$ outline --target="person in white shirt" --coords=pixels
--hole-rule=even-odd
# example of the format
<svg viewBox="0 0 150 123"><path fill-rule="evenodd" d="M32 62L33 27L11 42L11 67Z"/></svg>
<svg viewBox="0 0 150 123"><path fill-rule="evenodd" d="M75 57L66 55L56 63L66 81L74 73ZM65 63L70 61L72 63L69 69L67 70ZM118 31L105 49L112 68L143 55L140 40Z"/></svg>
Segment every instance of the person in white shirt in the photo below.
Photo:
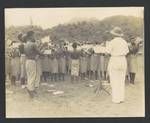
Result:
<svg viewBox="0 0 150 123"><path fill-rule="evenodd" d="M114 29L110 31L110 35L111 33L114 38L106 45L106 50L111 56L108 65L108 71L110 79L110 82L112 90L112 102L117 103L119 103L124 102L125 98L125 78L127 67L127 63L126 56L129 51L127 42L123 39L123 34L121 28L117 27L114 28Z"/></svg>

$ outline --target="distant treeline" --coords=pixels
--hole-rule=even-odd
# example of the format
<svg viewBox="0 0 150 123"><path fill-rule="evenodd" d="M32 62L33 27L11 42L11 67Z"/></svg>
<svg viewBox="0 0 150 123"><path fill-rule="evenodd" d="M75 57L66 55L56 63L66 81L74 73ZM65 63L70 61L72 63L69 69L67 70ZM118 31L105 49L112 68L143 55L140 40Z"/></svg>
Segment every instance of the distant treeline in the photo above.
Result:
<svg viewBox="0 0 150 123"><path fill-rule="evenodd" d="M45 29L45 30L38 26L23 26L15 27L13 26L6 29L6 40L8 39L12 40L16 40L17 35L22 32L24 32L23 33L28 31L31 30L35 31L36 37L36 38L40 40L42 38L46 36L50 36L50 39L55 42L57 42L61 40L66 40L70 42L78 41L79 42L85 42L83 41L90 42L103 42L103 41L111 39L111 35L109 33L112 28L116 26L117 26L121 27L124 33L124 36L127 41L130 41L131 36L138 36L142 38L143 38L144 34L144 28L143 19L141 18L130 16L113 16L104 19L100 21L101 20L90 20L80 21L72 23L64 24L60 24L52 28L49 28Z"/></svg>

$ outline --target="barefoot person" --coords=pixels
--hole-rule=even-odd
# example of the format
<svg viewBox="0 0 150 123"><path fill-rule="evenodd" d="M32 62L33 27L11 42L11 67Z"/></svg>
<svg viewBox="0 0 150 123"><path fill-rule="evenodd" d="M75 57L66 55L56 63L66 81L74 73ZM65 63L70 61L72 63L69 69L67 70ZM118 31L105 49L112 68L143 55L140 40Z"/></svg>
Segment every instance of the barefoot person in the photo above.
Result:
<svg viewBox="0 0 150 123"><path fill-rule="evenodd" d="M78 79L79 73L79 56L80 56L78 51L77 50L77 43L73 43L72 48L73 46L73 51L71 55L71 81L73 82L74 81L78 81L79 77Z"/></svg>
<svg viewBox="0 0 150 123"><path fill-rule="evenodd" d="M86 52L83 50L81 50L80 61L80 72L81 80L84 80L86 76L87 69L87 65Z"/></svg>
<svg viewBox="0 0 150 123"><path fill-rule="evenodd" d="M121 28L117 27L116 27L110 32L114 38L112 39L106 47L106 48L111 55L108 66L108 70L110 79L110 82L112 90L112 102L116 103L120 103L124 101L125 99L125 78L127 67L127 63L126 56L129 51L127 42L123 39L123 34Z"/></svg>
<svg viewBox="0 0 150 123"><path fill-rule="evenodd" d="M26 83L26 70L25 66L26 62L26 57L24 51L24 47L26 40L25 42L26 39L25 38L26 36L21 33L21 34L18 35L18 39L22 42L21 43L19 47L19 49L21 56L20 57L21 71L20 79L22 88L24 89L25 87L25 83L26 85L25 81Z"/></svg>
<svg viewBox="0 0 150 123"><path fill-rule="evenodd" d="M91 49L91 53L90 62L90 79L92 80L96 80L97 78L97 68L98 62L97 64L98 57L97 59L97 54L95 54L94 49Z"/></svg>
<svg viewBox="0 0 150 123"><path fill-rule="evenodd" d="M11 44L11 47L10 51L11 49L10 53L11 61L11 66L10 64L11 68L11 73L10 71L11 75L11 83L12 85L16 85L16 81L20 79L20 69L21 71L20 66L20 54L18 42L14 41L13 40Z"/></svg>
<svg viewBox="0 0 150 123"><path fill-rule="evenodd" d="M35 89L35 85L38 85L35 83L40 81L38 80L37 79L38 75L39 77L37 70L37 66L36 59L37 57L40 53L40 51L39 51L37 46L35 42L34 36L34 32L33 31L29 31L28 33L27 31L27 42L24 47L25 54L27 59L26 60L26 64L27 80L27 90L31 98L33 98L34 97L36 93Z"/></svg>
<svg viewBox="0 0 150 123"><path fill-rule="evenodd" d="M128 59L129 63L129 69L130 83L133 84L135 83L135 79L137 70L137 55L138 51L139 47L138 49L138 44L134 41L136 41L133 37L129 46L129 50L130 50L128 57L129 61Z"/></svg>

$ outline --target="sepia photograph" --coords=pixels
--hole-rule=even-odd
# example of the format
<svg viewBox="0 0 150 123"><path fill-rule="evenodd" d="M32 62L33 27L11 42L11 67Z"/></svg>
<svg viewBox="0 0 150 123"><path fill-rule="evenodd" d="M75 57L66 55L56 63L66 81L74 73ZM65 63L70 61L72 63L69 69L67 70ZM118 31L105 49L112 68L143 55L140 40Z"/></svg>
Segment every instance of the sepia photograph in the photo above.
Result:
<svg viewBox="0 0 150 123"><path fill-rule="evenodd" d="M61 8L5 8L4 14L5 16L5 92L6 118L47 118L80 117L145 117L145 93L144 62L144 7L65 7Z"/></svg>

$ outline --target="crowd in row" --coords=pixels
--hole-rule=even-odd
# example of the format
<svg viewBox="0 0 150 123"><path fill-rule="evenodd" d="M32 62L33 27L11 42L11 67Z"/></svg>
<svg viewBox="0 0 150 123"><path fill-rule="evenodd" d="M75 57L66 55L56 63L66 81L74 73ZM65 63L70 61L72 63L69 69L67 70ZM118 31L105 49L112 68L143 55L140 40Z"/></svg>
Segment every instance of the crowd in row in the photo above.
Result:
<svg viewBox="0 0 150 123"><path fill-rule="evenodd" d="M62 45L57 46L57 48L53 46L53 48L45 46L45 49L43 53L38 56L36 60L37 64L37 70L40 74L40 80L45 82L52 81L65 81L66 78L72 74L75 74L79 80L79 76L81 80L87 79L96 80L108 80L108 77L107 68L110 56L108 54L104 53L95 53L94 49L91 48L87 51L86 51L82 49L79 51L77 51L77 62L75 67L71 67L72 61L72 60L74 53L67 50L69 49L65 47L65 45L60 44ZM15 43L18 44L18 42L13 42L10 48L10 52L6 54L6 73L11 81L11 85L15 85L15 81L20 80L23 86L23 88L26 83L27 78L26 73L25 65L26 59L25 54L21 52L19 45L16 47ZM130 73L135 73L135 63L137 52L136 53L130 52L130 53L127 58L128 58L128 69L127 74ZM130 77L131 83L134 83L134 75L130 75ZM77 47L77 46L78 45L74 46Z"/></svg>
<svg viewBox="0 0 150 123"><path fill-rule="evenodd" d="M129 74L130 82L134 84L134 79L135 79L137 63L136 60L139 48L141 41L137 41L134 37L129 44L123 39L123 35L122 30L118 26L109 33L115 37L112 40L108 42L108 44L104 43L102 51L100 49L100 43L97 49L100 51L95 50L96 44L87 50L83 49L78 50L78 46L75 41L72 45L73 51L69 51L65 44L60 43L56 45L49 47L45 44L40 43L35 41L34 35L34 31L29 31L24 41L21 33L18 37L20 43L16 46L16 42L11 43L9 52L6 56L6 77L8 75L12 85L15 85L17 80L20 80L23 87L27 82L27 89L31 97L35 96L34 95L35 89L39 87L39 83L44 80L45 81L49 80L52 81L65 81L65 76L70 76L72 82L78 82L79 78L83 79L87 78L89 79L105 80L109 80L111 84L112 90L112 102L119 103L124 100L124 88L125 76ZM118 97L118 90L121 93Z"/></svg>
<svg viewBox="0 0 150 123"><path fill-rule="evenodd" d="M37 69L39 72L41 77L40 77L42 81L65 81L66 76L68 76L72 74L74 74L82 79L88 78L89 79L97 79L106 80L107 78L107 67L109 59L109 55L108 54L100 53L96 54L92 48L88 52L84 50L77 51L76 56L74 56L74 52L69 51L61 45L58 49L49 49L44 51L50 51L50 54L44 54L39 55L36 61L37 63ZM25 55L20 53L19 48L12 48L13 50L10 54L6 56L6 68L7 74L11 80L12 84L14 84L16 80L21 79L22 84L25 84L26 77L25 64L26 60ZM73 57L77 57L74 59L78 59L75 61L77 62L75 67L71 66Z"/></svg>

